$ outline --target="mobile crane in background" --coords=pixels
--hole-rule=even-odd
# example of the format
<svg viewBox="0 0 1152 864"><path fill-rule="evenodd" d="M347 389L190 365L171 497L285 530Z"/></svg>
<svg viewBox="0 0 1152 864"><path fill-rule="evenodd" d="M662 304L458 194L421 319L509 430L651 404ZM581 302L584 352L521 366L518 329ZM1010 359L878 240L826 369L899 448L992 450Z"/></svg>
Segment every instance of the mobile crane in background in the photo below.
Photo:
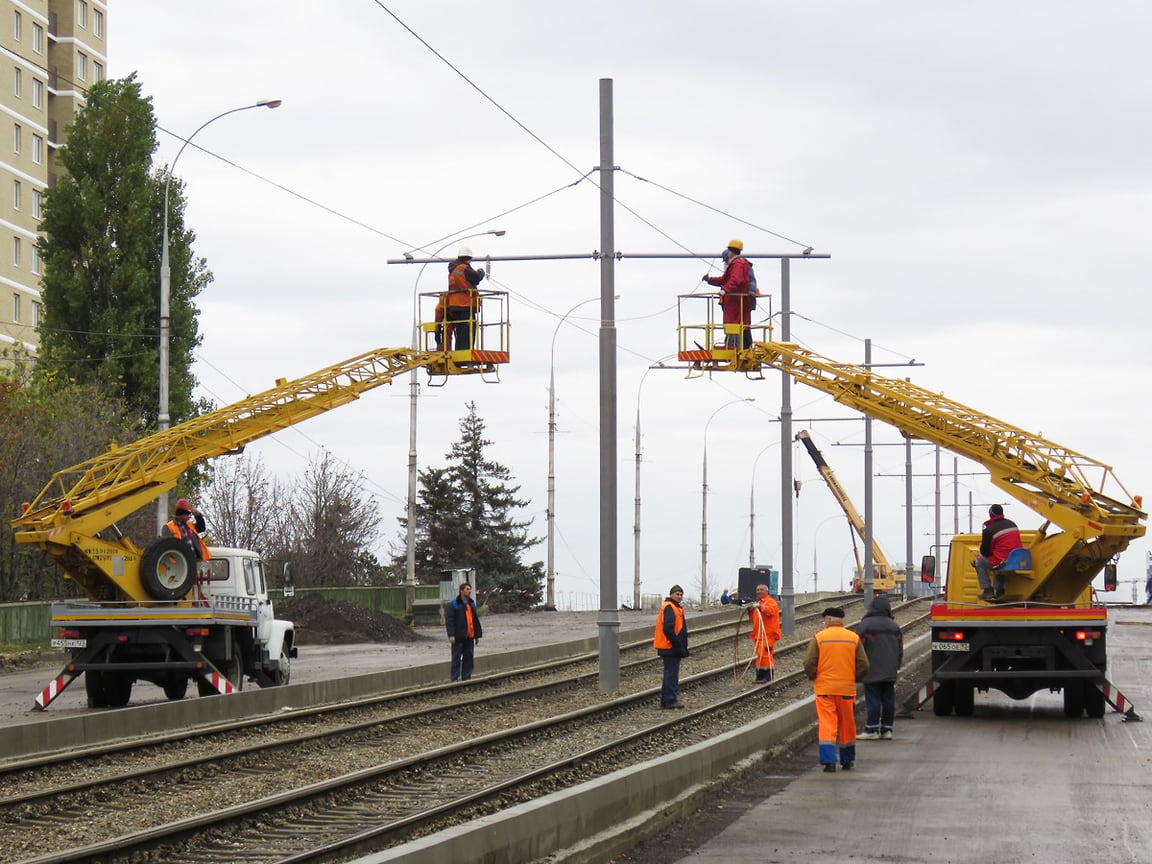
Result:
<svg viewBox="0 0 1152 864"><path fill-rule="evenodd" d="M867 543L866 525L833 471L827 463L806 430L801 430L795 434L795 439L802 442L820 474L845 514L853 533L853 552L856 563L856 569L853 581L853 593L863 593L863 567L855 540L858 535L861 542ZM872 544L873 566L873 591L885 593L894 590L897 580L896 575L877 542L873 537Z"/></svg>
<svg viewBox="0 0 1152 864"><path fill-rule="evenodd" d="M175 537L161 537L143 548L121 533L116 523L175 487L184 471L213 457L239 454L248 443L350 402L402 374L424 369L432 376L496 373L509 360L506 292L478 292L485 315L475 312L476 347L457 350L432 348L437 322L421 323L423 349L379 348L289 382L280 378L271 389L122 446L112 443L105 453L58 472L12 523L16 542L40 547L88 597L52 604L53 645L71 650L71 661L36 697L34 708L43 710L77 677L83 673L91 707L127 705L135 680L155 682L171 699L183 698L189 680L195 680L202 695L234 692L248 676L264 687L287 683L295 651L292 623L275 620L268 594L264 566L254 551L210 548L211 559L198 563L188 545Z"/></svg>
<svg viewBox="0 0 1152 864"><path fill-rule="evenodd" d="M945 602L931 607L932 677L918 695L917 706L932 697L935 714L972 714L975 692L996 689L1016 700L1041 690L1062 691L1066 717L1103 717L1106 701L1129 719L1140 719L1126 699L1106 678L1107 609L1093 598L1092 580L1104 570L1106 586L1115 579L1115 558L1146 531L1142 498L1128 493L1109 466L906 381L885 378L864 367L832 361L795 344L772 341L768 324L752 328L767 337L745 349L715 345L724 326L713 323L710 310L695 323L684 323L683 306L688 302L715 300L704 295L682 295L678 355L696 373L733 370L760 376L764 367L778 369L855 410L893 425L908 437L926 440L983 465L996 487L1040 515L1043 522L1037 529L1021 531L1023 547L1011 554L1002 569L1007 595L995 605L978 600L979 586L972 562L979 550L980 534L959 534L952 538L948 559ZM924 569L934 574L935 558L925 555Z"/></svg>

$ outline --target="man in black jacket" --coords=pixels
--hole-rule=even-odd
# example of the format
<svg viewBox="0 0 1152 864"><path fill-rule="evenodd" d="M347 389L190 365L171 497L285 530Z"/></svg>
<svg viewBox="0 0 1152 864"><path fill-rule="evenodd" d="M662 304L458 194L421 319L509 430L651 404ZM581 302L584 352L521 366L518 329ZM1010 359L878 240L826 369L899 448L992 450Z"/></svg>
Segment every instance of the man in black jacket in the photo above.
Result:
<svg viewBox="0 0 1152 864"><path fill-rule="evenodd" d="M482 636L482 628L475 604L471 597L472 586L467 581L460 585L458 596L445 606L445 620L447 634L451 644L451 681L469 680L473 674L474 653L475 645Z"/></svg>
<svg viewBox="0 0 1152 864"><path fill-rule="evenodd" d="M869 670L863 679L867 715L863 732L856 737L863 740L891 739L895 708L895 682L903 657L902 631L892 616L890 601L886 595L878 594L873 598L863 619L857 630L869 661Z"/></svg>

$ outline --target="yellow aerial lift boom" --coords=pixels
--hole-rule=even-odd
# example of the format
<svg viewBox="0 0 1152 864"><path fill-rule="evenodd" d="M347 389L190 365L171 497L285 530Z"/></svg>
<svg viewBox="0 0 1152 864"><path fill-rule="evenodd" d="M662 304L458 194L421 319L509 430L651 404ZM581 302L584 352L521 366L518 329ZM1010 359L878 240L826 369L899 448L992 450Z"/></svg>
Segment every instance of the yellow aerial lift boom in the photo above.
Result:
<svg viewBox="0 0 1152 864"><path fill-rule="evenodd" d="M936 714L972 714L974 690L998 689L1020 700L1043 688L1063 692L1065 715L1103 717L1105 699L1129 719L1140 719L1125 698L1105 679L1107 610L1092 600L1092 580L1135 540L1145 534L1147 516L1140 496L1129 494L1108 465L906 381L886 378L865 367L833 361L795 344L774 342L766 325L751 328L768 336L745 349L723 345L723 327L712 322L710 309L701 323L680 319L678 357L696 373L728 370L760 375L765 366L784 371L797 381L828 394L842 404L897 427L905 436L929 441L983 465L998 488L1040 515L1044 523L1037 529L1020 531L1023 547L1014 551L999 572L1007 587L1003 604L978 603L978 585L972 561L980 548L981 535L959 534L951 540L945 603L932 606L933 678L921 692L921 701L932 697ZM681 305L702 299L696 295L683 295ZM1051 524L1063 530L1049 534Z"/></svg>
<svg viewBox="0 0 1152 864"><path fill-rule="evenodd" d="M832 494L844 512L850 526L863 543L867 543L866 528L865 523L833 471L827 463L806 430L800 430L794 438L802 442ZM873 566L873 590L880 592L888 592L894 589L896 581L890 565L877 542L873 537L872 544ZM856 557L857 572L862 578L863 570L855 544L853 542L853 551Z"/></svg>
<svg viewBox="0 0 1152 864"><path fill-rule="evenodd" d="M125 445L111 444L106 452L58 473L12 523L17 543L36 545L61 564L67 577L76 581L93 600L146 601L157 598L156 582L166 584L160 599L183 597L192 587L194 572L172 584L172 575L141 574L139 564L145 551L119 532L115 523L174 487L183 471L211 457L240 452L250 442L347 403L402 374L424 368L433 376L494 372L509 359L505 292L479 292L489 313L483 326L477 325L477 347L460 350L415 350L408 348L379 348L289 382L280 378L271 389ZM428 346L436 324L421 325ZM114 539L98 536L109 529L116 533Z"/></svg>

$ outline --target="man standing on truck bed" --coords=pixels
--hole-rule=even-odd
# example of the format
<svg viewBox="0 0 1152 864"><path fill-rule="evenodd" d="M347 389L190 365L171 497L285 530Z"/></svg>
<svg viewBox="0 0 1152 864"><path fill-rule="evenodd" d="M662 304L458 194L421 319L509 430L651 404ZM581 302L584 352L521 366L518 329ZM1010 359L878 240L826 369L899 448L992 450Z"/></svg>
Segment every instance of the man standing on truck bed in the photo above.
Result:
<svg viewBox="0 0 1152 864"><path fill-rule="evenodd" d="M991 578L992 571L1002 565L1010 552L1022 546L1021 538L1017 525L1005 517L1001 504L993 504L989 509L989 519L984 523L979 555L973 560L981 590L978 599L983 600L1001 599L1005 593L1005 584L1003 575L996 575L994 590Z"/></svg>
<svg viewBox="0 0 1152 864"><path fill-rule="evenodd" d="M183 540L189 545L198 561L211 559L211 556L201 537L206 532L206 525L204 517L192 504L189 499L181 498L175 504L174 518L165 525L172 536Z"/></svg>

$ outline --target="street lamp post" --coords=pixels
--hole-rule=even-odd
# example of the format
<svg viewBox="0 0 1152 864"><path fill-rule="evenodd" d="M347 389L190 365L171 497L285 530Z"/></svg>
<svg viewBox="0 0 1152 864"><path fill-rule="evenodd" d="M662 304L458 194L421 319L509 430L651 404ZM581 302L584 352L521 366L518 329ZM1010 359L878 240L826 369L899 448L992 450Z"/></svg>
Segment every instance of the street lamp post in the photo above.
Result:
<svg viewBox="0 0 1152 864"><path fill-rule="evenodd" d="M170 329L170 274L169 251L169 194L171 181L175 167L184 150L197 134L210 124L228 115L258 107L277 108L281 103L280 99L261 101L229 110L214 116L199 127L183 142L169 168L164 187L160 295L159 399L157 425L159 432L168 429L170 425L169 404ZM157 528L158 533L162 531L167 520L167 491L158 497Z"/></svg>
<svg viewBox="0 0 1152 864"><path fill-rule="evenodd" d="M416 535L415 518L417 487L417 454L416 445L419 384L415 370L410 377L410 426L408 464L408 486L406 508L407 534L405 595L406 599L406 619L409 623L413 620L416 582L415 561L415 549ZM420 279L429 262L425 262L421 267L414 283L413 295L412 351L420 351L420 330L418 288ZM467 235L448 241L429 257L436 258L451 244L486 235L502 236L507 232L494 229ZM449 334L445 320L444 346L448 344Z"/></svg>
<svg viewBox="0 0 1152 864"><path fill-rule="evenodd" d="M555 599L554 537L555 533L555 434L556 428L555 415L554 360L556 340L559 330L569 316L579 308L601 299L598 295L575 304L559 320L554 331L551 348L549 388L548 454L547 500L547 544L546 609L553 612L556 608Z"/></svg>
<svg viewBox="0 0 1152 864"><path fill-rule="evenodd" d="M751 474L750 493L749 520L749 568L755 568L754 535L754 528L755 518L754 509L755 495L754 491L756 470L761 456L770 449L779 445L780 441L775 441L763 448L757 455L754 461Z"/></svg>
<svg viewBox="0 0 1152 864"><path fill-rule="evenodd" d="M701 605L707 605L707 590L707 437L709 426L716 415L726 407L743 402L755 402L754 396L730 401L713 411L705 425L702 467L702 511L701 556Z"/></svg>
<svg viewBox="0 0 1152 864"><path fill-rule="evenodd" d="M676 355L667 355L648 367L641 379L637 391L637 404L635 434L635 485L634 508L634 567L633 608L637 610L641 609L640 541L641 489L641 465L642 459L641 438L640 403L643 386L649 372L655 368L666 368L663 361Z"/></svg>

